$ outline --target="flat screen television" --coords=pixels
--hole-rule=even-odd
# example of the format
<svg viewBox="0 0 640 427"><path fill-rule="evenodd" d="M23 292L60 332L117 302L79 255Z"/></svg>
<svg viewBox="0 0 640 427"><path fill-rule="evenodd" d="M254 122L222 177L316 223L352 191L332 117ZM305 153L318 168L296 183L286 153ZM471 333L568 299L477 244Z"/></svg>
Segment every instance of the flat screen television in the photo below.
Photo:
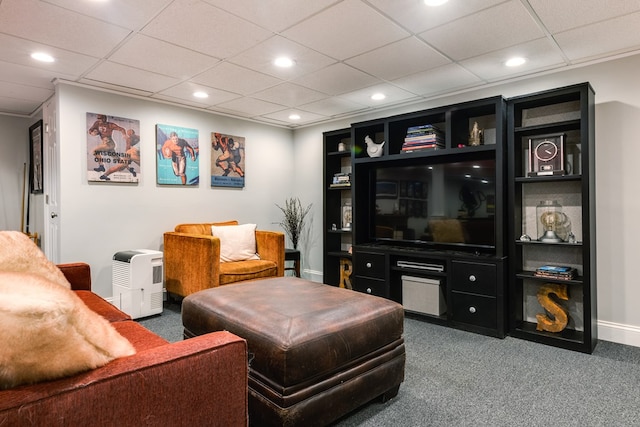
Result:
<svg viewBox="0 0 640 427"><path fill-rule="evenodd" d="M372 179L374 198L370 227L372 241L431 246L442 249L494 250L496 245L495 211L496 207L495 158L487 159L426 163L423 158L419 164L407 164L379 165L372 169Z"/></svg>

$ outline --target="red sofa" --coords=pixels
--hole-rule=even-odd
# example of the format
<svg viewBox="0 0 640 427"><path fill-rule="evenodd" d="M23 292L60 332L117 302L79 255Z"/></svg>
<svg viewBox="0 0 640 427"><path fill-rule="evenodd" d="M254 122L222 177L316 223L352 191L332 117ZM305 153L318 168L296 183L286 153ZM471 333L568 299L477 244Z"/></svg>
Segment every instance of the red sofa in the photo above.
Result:
<svg viewBox="0 0 640 427"><path fill-rule="evenodd" d="M100 368L65 378L0 391L0 426L104 426L108 425L129 426L164 425L246 426L248 422L247 408L248 372L246 341L228 332L217 332L175 343L170 343L143 327L121 311L91 291L90 266L83 263L58 265L86 305L111 322L117 331L131 342L138 352L134 356L117 359Z"/></svg>

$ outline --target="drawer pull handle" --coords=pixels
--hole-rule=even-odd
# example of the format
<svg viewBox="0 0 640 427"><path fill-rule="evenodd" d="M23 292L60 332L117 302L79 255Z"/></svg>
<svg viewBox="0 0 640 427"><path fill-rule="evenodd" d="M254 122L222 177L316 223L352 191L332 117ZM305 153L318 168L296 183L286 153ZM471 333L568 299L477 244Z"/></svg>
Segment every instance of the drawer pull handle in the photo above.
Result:
<svg viewBox="0 0 640 427"><path fill-rule="evenodd" d="M471 306L469 308L469 312L473 314L477 312L475 311L477 311L475 307Z"/></svg>
<svg viewBox="0 0 640 427"><path fill-rule="evenodd" d="M367 262L366 265L367 268L371 268L372 266L373 265L369 262Z"/></svg>
<svg viewBox="0 0 640 427"><path fill-rule="evenodd" d="M366 291L368 294L371 294L372 292L371 288L367 288Z"/></svg>
<svg viewBox="0 0 640 427"><path fill-rule="evenodd" d="M469 277L469 281L471 282L475 282L477 280L475 275L470 275Z"/></svg>

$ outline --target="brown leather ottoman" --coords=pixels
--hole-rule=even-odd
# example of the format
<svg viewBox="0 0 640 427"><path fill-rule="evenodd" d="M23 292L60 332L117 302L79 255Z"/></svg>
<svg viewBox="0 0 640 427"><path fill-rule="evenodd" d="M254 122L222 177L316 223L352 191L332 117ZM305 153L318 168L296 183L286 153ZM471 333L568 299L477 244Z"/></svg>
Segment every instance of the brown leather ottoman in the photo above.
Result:
<svg viewBox="0 0 640 427"><path fill-rule="evenodd" d="M382 397L383 401L395 396L404 377L405 357L403 334L404 311L401 305L389 300L292 277L285 277L244 282L206 290L189 295L182 302L182 316L185 338L220 330L227 330L247 340L250 355L249 394L249 420L252 425L306 426L326 425L376 397Z"/></svg>

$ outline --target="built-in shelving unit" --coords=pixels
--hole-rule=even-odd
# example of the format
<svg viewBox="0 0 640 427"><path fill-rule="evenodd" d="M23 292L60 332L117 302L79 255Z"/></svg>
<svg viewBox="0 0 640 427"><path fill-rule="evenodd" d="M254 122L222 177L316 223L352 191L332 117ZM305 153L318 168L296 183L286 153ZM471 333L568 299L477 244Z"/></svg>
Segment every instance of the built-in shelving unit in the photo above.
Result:
<svg viewBox="0 0 640 427"><path fill-rule="evenodd" d="M353 258L353 289L404 303L406 312L428 321L499 337L512 336L590 354L597 343L594 125L594 92L588 83L582 84L506 99L499 96L353 124L350 129L325 133L325 283L334 284L339 281L340 259ZM347 199L352 203L353 227L347 231L341 228L341 210ZM350 186L336 189L330 187L333 174L351 170ZM338 144L348 141L350 152L338 151ZM345 250L352 245L352 255Z"/></svg>
<svg viewBox="0 0 640 427"><path fill-rule="evenodd" d="M511 152L509 164L509 216L510 220L509 279L510 309L509 335L572 350L592 353L597 341L595 206L594 111L594 92L588 83L576 85L510 99L508 103L508 141ZM541 276L535 273L543 265L567 267L576 271L570 278ZM546 301L544 308L539 301L539 294Z"/></svg>
<svg viewBox="0 0 640 427"><path fill-rule="evenodd" d="M336 286L340 285L341 267L340 260L351 260L349 249L352 245L352 228L346 227L347 223L352 223L352 191L351 179L343 178L352 173L351 150L351 128L324 133L323 160L324 158L323 205L324 218L323 225L324 263L323 267L324 283ZM337 176L342 176L339 181L336 180Z"/></svg>
<svg viewBox="0 0 640 427"><path fill-rule="evenodd" d="M355 290L392 299L411 307L407 312L428 321L503 338L506 331L506 296L504 289L506 243L503 231L506 211L505 201L506 157L504 147L504 133L506 129L506 106L502 96L485 99L359 123L352 124L354 221L353 281ZM450 236L438 237L435 223L446 223L460 232L459 240ZM434 308L414 302L424 297L423 289L431 294L430 299L441 297L441 304ZM409 136L416 140L416 135L424 135L426 148L406 150ZM367 149L367 139L382 147L382 156L372 158ZM474 201L471 207L462 200L465 188ZM470 140L475 128L482 132L476 141ZM471 168L482 168L482 181L475 176L480 170ZM430 265L434 269L424 269L423 265Z"/></svg>

